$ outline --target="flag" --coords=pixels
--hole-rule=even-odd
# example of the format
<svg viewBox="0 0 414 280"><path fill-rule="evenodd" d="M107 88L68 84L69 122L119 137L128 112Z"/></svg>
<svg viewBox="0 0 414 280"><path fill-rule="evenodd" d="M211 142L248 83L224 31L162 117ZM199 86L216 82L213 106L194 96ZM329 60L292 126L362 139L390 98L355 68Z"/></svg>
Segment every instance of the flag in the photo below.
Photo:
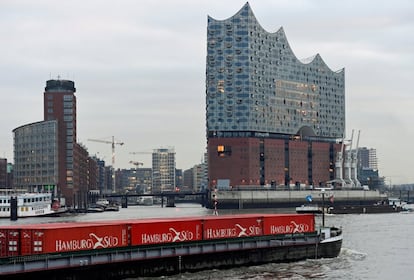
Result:
<svg viewBox="0 0 414 280"><path fill-rule="evenodd" d="M311 195L307 195L309 196L306 196L306 200L309 202L313 202L311 201L313 200Z"/></svg>

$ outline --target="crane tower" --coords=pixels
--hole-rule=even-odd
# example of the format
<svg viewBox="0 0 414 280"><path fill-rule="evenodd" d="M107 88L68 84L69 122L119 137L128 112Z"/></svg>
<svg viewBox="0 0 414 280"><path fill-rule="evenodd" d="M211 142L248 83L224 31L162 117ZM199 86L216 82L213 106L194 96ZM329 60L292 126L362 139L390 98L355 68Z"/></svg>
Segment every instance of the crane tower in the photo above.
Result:
<svg viewBox="0 0 414 280"><path fill-rule="evenodd" d="M112 141L96 139L88 139L88 141L103 143L107 144L111 144L112 150L112 167L114 171L113 176L113 183L112 181L113 192L116 192L115 183L116 182L115 177L115 145L119 145L121 146L125 144L122 142L115 141L115 139L113 135L112 137Z"/></svg>

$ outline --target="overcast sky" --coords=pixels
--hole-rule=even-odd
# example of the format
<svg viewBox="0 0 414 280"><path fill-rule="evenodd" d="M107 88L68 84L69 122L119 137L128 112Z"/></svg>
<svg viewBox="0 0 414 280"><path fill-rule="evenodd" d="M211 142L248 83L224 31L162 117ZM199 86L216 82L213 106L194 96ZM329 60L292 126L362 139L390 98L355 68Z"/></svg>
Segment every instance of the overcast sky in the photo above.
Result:
<svg viewBox="0 0 414 280"><path fill-rule="evenodd" d="M200 162L206 147L205 128L205 71L207 15L217 19L226 19L234 15L245 4L246 0L137 0L133 1L99 0L75 0L67 1L45 0L0 0L0 101L1 107L0 130L0 156L13 163L13 129L22 125L43 120L43 94L46 80L58 78L74 80L76 86L78 139L92 155L96 154L111 165L111 145L87 141L91 138L111 141L112 136L126 145L116 147L116 168L132 168L130 160L143 162L146 167L151 167L151 154L131 154L131 152L148 152L161 147L175 147L177 168L187 169ZM250 4L260 24L269 32L274 32L283 26L292 49L298 58L306 58L318 53L333 71L345 68L346 86L346 135L350 138L352 129L361 130L360 146L377 149L380 175L387 177L387 183L414 183L414 150L412 142L414 138L414 1L410 0L358 0L337 1L331 0L250 0Z"/></svg>

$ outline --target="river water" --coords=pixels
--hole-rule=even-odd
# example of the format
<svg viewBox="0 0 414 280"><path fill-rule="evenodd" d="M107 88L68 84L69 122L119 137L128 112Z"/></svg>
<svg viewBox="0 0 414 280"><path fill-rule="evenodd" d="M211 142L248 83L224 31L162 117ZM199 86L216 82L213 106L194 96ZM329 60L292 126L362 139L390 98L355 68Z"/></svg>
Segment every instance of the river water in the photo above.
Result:
<svg viewBox="0 0 414 280"><path fill-rule="evenodd" d="M393 213L389 214L371 214L329 215L325 216L325 224L342 227L344 236L343 245L339 257L331 259L308 260L291 263L274 263L257 266L250 266L221 270L209 270L193 273L185 273L175 276L151 278L136 278L140 279L192 279L196 280L207 279L224 279L228 280L239 279L324 279L394 279L403 280L414 279L414 213ZM20 219L13 222L6 219L0 220L0 224L10 224L71 221L96 221L96 220L186 216L211 215L212 211L193 204L183 204L173 208L162 208L158 206L134 206L115 212L81 214L67 217L33 218ZM287 212L287 209L265 209L267 210L221 211L218 213L232 213ZM317 217L316 223L321 225L321 217Z"/></svg>

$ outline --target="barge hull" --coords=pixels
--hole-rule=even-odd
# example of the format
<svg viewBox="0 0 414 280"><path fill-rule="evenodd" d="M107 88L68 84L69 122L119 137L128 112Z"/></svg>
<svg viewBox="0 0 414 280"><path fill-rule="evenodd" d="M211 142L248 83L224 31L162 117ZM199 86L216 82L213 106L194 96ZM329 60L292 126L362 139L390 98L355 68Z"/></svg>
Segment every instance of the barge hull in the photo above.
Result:
<svg viewBox="0 0 414 280"><path fill-rule="evenodd" d="M64 256L56 258L29 260L19 263L2 264L2 279L22 279L22 277L47 277L44 279L70 279L75 280L86 279L90 280L99 279L121 279L129 277L150 276L170 275L188 271L197 271L207 269L225 268L274 262L291 262L305 259L326 258L336 257L341 251L342 237L329 242L319 242L319 236L298 236L293 238L284 239L266 238L253 238L229 242L230 241L180 244L179 246L162 246L116 251L99 254L92 253L88 254Z"/></svg>
<svg viewBox="0 0 414 280"><path fill-rule="evenodd" d="M333 214L365 214L386 213L395 213L400 212L402 211L402 207L389 205L344 205L346 206L342 206L332 207L328 209L328 213Z"/></svg>

